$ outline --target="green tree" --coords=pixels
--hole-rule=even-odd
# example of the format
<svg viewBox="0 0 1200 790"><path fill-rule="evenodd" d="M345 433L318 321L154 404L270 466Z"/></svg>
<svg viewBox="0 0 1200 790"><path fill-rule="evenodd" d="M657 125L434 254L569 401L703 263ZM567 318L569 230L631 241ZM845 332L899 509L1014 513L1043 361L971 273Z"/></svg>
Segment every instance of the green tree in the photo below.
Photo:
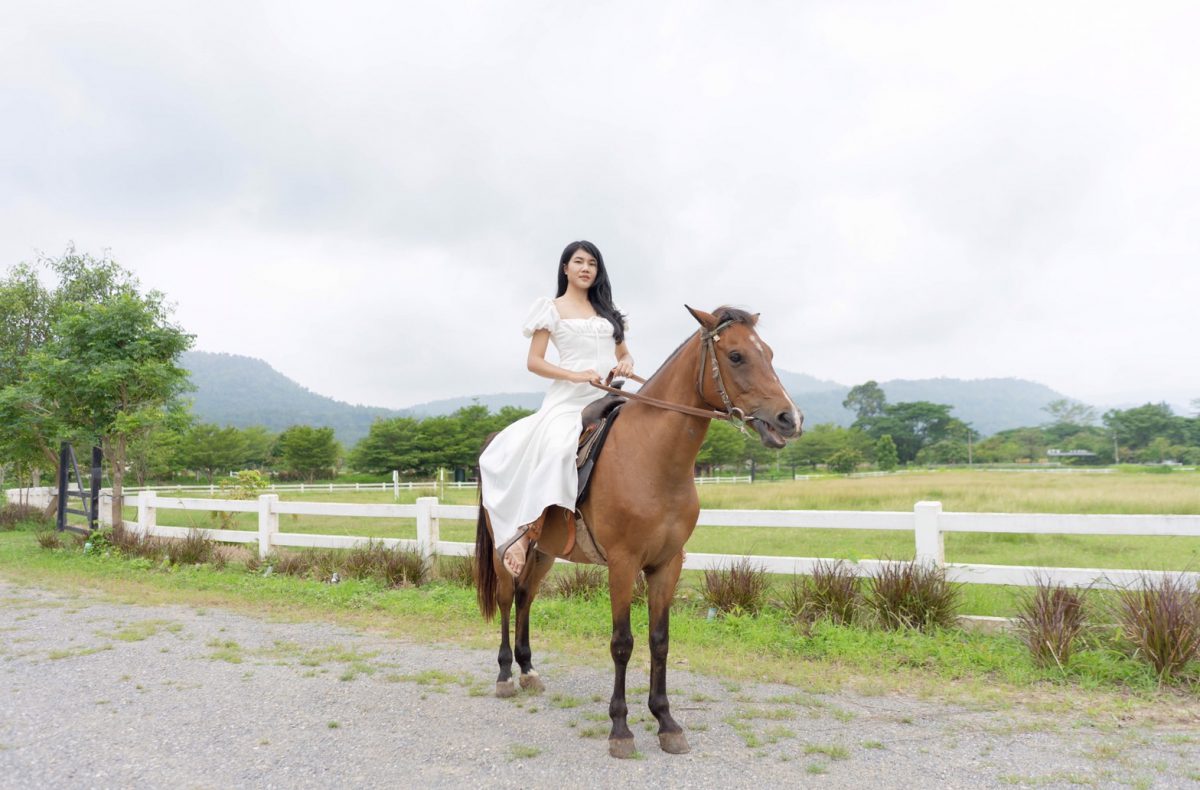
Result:
<svg viewBox="0 0 1200 790"><path fill-rule="evenodd" d="M53 469L57 464L57 442L66 432L54 413L45 403L30 379L30 362L34 353L49 340L53 318L54 300L52 293L41 284L35 268L26 263L11 268L0 284L0 426L0 458L11 464L18 477L41 467Z"/></svg>
<svg viewBox="0 0 1200 790"><path fill-rule="evenodd" d="M52 336L30 359L30 377L44 404L48 404L64 426L80 435L97 438L108 462L113 484L113 522L120 523L128 445L163 421L162 412L188 387L187 372L178 365L180 355L189 348L194 337L170 321L171 311L160 292L139 293L131 276L126 281L103 293L103 302L69 301L63 304L52 327ZM95 273L100 287L109 282L107 265Z"/></svg>
<svg viewBox="0 0 1200 790"><path fill-rule="evenodd" d="M843 407L854 412L858 421L882 415L886 406L886 396L875 380L871 380L851 388L843 402Z"/></svg>
<svg viewBox="0 0 1200 790"><path fill-rule="evenodd" d="M711 422L697 458L697 464L707 469L710 473L716 469L736 463L741 460L745 451L745 443L740 431L728 422L715 420Z"/></svg>
<svg viewBox="0 0 1200 790"><path fill-rule="evenodd" d="M350 463L353 468L366 472L381 474L394 470L408 472L413 468L419 421L410 417L398 417L387 419L376 419L369 428L368 435L359 441L350 454Z"/></svg>
<svg viewBox="0 0 1200 790"><path fill-rule="evenodd" d="M317 474L330 472L337 464L340 448L334 437L334 429L327 427L319 428L303 425L294 425L283 431L277 439L277 453L284 468L291 473L305 477L308 482L312 482Z"/></svg>
<svg viewBox="0 0 1200 790"><path fill-rule="evenodd" d="M1111 409L1103 415L1103 422L1116 436L1120 444L1136 451L1146 448L1155 437L1162 437L1173 443L1184 443L1187 432L1187 421L1175 415L1169 405L1165 403L1152 404L1148 403L1142 406L1125 410Z"/></svg>
<svg viewBox="0 0 1200 790"><path fill-rule="evenodd" d="M831 470L843 474L849 474L856 470L863 461L863 456L856 450L849 448L845 448L837 451L831 455L828 461L828 465Z"/></svg>
<svg viewBox="0 0 1200 790"><path fill-rule="evenodd" d="M857 420L854 425L876 441L884 435L891 435L895 444L899 460L903 463L908 463L916 459L918 452L925 446L948 438L974 436L968 425L950 415L952 406L923 401L884 405L882 414Z"/></svg>
<svg viewBox="0 0 1200 790"><path fill-rule="evenodd" d="M1095 408L1078 401L1064 398L1054 400L1041 409L1049 414L1053 425L1066 425L1080 428L1095 424L1097 416Z"/></svg>
<svg viewBox="0 0 1200 790"><path fill-rule="evenodd" d="M180 452L185 436L192 426L194 419L190 412L182 402L176 401L168 406L159 416L158 423L145 433L131 439L128 449L129 470L134 476L138 486L145 486L149 480L168 477L180 468Z"/></svg>
<svg viewBox="0 0 1200 790"><path fill-rule="evenodd" d="M890 471L895 469L898 464L898 458L897 449L895 443L890 435L885 434L877 440L875 447L875 453L876 463L879 468L884 471Z"/></svg>
<svg viewBox="0 0 1200 790"><path fill-rule="evenodd" d="M241 429L241 436L244 449L244 453L237 465L262 470L269 468L274 460L273 449L278 437L263 426L256 425Z"/></svg>
<svg viewBox="0 0 1200 790"><path fill-rule="evenodd" d="M236 471L235 467L240 466L247 454L247 447L245 439L241 431L235 427L229 426L223 428L213 424L202 423L194 426L182 439L180 451L180 459L185 466L191 469L206 472L210 486L219 470Z"/></svg>
<svg viewBox="0 0 1200 790"><path fill-rule="evenodd" d="M791 442L781 451L783 463L792 468L794 475L796 467L801 466L813 467L828 463L830 457L839 450L852 449L858 452L860 456L865 455L872 440L857 429L848 429L829 423L815 425L809 429L798 439Z"/></svg>

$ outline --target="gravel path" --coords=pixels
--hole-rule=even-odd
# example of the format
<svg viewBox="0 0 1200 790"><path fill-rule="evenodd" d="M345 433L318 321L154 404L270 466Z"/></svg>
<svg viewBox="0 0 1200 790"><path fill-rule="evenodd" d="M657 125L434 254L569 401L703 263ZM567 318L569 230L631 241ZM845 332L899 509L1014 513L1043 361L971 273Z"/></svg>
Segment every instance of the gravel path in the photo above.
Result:
<svg viewBox="0 0 1200 790"><path fill-rule="evenodd" d="M1200 787L1200 727L1078 726L1082 712L995 713L896 696L811 695L783 685L737 684L680 670L671 673L673 711L687 730L693 752L682 757L660 752L645 705L646 675L631 671L631 705L640 758L621 762L606 756L608 672L569 666L559 655L540 656L547 693L504 700L491 697L495 652L387 639L321 623L278 623L221 610L89 602L88 598L0 583L0 787L304 787L356 786L625 787L811 786L870 788L965 788L1022 786Z"/></svg>

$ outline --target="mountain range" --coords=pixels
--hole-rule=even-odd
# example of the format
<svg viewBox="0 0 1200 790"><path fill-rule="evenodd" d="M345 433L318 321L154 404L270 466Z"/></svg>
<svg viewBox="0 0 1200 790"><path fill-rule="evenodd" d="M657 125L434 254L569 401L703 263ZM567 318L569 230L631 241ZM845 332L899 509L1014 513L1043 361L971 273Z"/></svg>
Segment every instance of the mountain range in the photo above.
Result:
<svg viewBox="0 0 1200 790"><path fill-rule="evenodd" d="M442 399L399 409L353 405L310 391L273 369L263 360L234 354L193 351L184 354L180 364L189 371L196 391L191 394L195 416L204 422L241 427L261 425L276 433L296 423L333 428L338 439L349 448L367 434L373 419L404 416L421 417L447 414L476 402L494 411L509 405L536 410L542 401L542 392L495 393ZM954 414L985 436L1005 429L1042 424L1048 419L1043 407L1063 395L1040 383L1014 378L975 379L938 378L879 382L890 403L922 400L952 405ZM807 426L825 423L850 426L855 415L841 406L850 386L800 373L778 370L781 381L804 413Z"/></svg>

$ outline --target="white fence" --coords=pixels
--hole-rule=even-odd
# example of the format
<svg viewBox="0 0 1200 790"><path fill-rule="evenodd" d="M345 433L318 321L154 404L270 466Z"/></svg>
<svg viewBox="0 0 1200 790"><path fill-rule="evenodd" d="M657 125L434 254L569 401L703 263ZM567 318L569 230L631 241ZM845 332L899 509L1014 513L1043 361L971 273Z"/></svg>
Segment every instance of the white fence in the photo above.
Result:
<svg viewBox="0 0 1200 790"><path fill-rule="evenodd" d="M1161 571L1124 570L945 563L944 534L953 532L1200 537L1200 515L1107 515L1015 514L943 512L941 502L919 502L909 511L701 510L697 525L706 526L910 531L914 536L916 560L943 566L952 581L982 584L1030 585L1038 578L1071 586L1126 587L1163 575ZM373 540L361 537L279 532L280 514L335 516L341 518L415 518L417 539L373 539L389 546L416 549L427 555L468 555L475 544L440 540L440 520L476 520L478 513L477 505L443 505L434 497L419 498L414 505L281 502L276 494L263 494L255 501L159 497L155 491L142 491L138 497L138 520L124 524L145 534L166 537L185 537L190 528L157 524L157 510L212 511L258 513L258 531L207 529L199 530L219 542L257 543L260 556L265 556L275 547L353 548ZM749 561L775 574L809 574L820 558L749 555ZM694 570L725 567L743 556L688 552L684 568ZM853 564L859 574L866 575L887 562L863 560ZM1184 574L1194 583L1200 583L1200 572Z"/></svg>

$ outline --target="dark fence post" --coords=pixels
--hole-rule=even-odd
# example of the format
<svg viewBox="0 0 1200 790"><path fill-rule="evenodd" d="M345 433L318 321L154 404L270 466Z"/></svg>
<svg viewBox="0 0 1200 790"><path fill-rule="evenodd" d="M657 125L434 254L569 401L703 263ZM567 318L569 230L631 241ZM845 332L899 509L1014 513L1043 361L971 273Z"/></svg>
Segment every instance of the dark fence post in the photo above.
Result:
<svg viewBox="0 0 1200 790"><path fill-rule="evenodd" d="M91 484L90 488L91 494L89 522L89 529L94 530L98 529L100 492L102 480L102 451L100 447L93 446L92 453ZM119 525L113 524L114 528Z"/></svg>
<svg viewBox="0 0 1200 790"><path fill-rule="evenodd" d="M58 469L57 489L58 493L56 523L57 531L65 531L67 488L67 473L69 446L68 442L63 442L60 449Z"/></svg>

